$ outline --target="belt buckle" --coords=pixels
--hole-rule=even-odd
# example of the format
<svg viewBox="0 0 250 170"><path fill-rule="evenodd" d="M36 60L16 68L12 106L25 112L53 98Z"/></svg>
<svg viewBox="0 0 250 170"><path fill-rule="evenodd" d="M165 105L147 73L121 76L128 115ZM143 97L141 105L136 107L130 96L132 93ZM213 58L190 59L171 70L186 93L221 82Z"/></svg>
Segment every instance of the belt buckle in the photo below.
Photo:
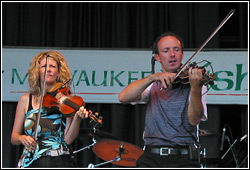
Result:
<svg viewBox="0 0 250 170"><path fill-rule="evenodd" d="M50 152L50 156L55 157L53 156L58 156L63 155L64 151L63 152L63 148L57 148L59 149L51 150Z"/></svg>
<svg viewBox="0 0 250 170"><path fill-rule="evenodd" d="M67 149L68 150L63 150L63 148L59 148L59 149L52 150L47 153L48 156L53 156L51 157L58 156L66 154L70 154L69 150Z"/></svg>
<svg viewBox="0 0 250 170"><path fill-rule="evenodd" d="M51 157L58 156L59 155L57 150L52 150L51 149L50 154L49 156L53 156Z"/></svg>
<svg viewBox="0 0 250 170"><path fill-rule="evenodd" d="M171 154L171 151L174 149L172 148L164 147L166 148L160 148L160 155L163 156L169 156L167 155ZM166 153L166 151L167 151L167 152Z"/></svg>

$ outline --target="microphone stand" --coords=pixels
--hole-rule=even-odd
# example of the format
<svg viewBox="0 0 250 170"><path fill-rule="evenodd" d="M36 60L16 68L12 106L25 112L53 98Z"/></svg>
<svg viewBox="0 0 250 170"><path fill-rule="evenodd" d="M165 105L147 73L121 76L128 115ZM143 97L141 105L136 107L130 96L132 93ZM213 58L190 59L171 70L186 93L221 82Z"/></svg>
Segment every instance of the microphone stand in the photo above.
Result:
<svg viewBox="0 0 250 170"><path fill-rule="evenodd" d="M155 61L154 54L152 54L151 63L151 72L152 74L155 73Z"/></svg>
<svg viewBox="0 0 250 170"><path fill-rule="evenodd" d="M224 158L231 149L231 151L233 156L236 164L236 168L240 168L239 167L238 159L237 158L234 150L233 147L238 140L236 139L233 143L232 145L229 138L227 135L225 137L228 142L230 147L228 149L225 153L221 158L221 159L225 159Z"/></svg>

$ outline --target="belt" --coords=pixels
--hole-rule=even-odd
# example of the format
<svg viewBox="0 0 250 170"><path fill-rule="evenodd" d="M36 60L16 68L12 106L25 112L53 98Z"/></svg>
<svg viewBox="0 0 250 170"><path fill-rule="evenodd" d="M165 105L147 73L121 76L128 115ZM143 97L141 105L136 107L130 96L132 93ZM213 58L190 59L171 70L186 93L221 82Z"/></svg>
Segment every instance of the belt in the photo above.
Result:
<svg viewBox="0 0 250 170"><path fill-rule="evenodd" d="M58 149L49 151L45 153L44 152L44 156L51 156L51 157L55 156L66 155L70 155L69 149L68 148L65 150L62 149L64 148L60 148Z"/></svg>
<svg viewBox="0 0 250 170"><path fill-rule="evenodd" d="M162 156L175 155L188 155L189 153L188 147L177 147L179 148L173 147L160 147L146 146L145 151L146 152L147 152L160 155Z"/></svg>

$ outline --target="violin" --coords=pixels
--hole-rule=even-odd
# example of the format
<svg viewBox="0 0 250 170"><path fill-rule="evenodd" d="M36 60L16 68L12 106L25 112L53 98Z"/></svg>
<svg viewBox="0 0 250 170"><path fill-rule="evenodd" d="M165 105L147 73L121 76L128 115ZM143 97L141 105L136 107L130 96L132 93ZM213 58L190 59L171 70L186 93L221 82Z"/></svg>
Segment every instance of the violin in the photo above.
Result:
<svg viewBox="0 0 250 170"><path fill-rule="evenodd" d="M213 73L210 73L210 75L207 74L206 71L205 67L198 67L197 63L195 62L191 63L190 63L176 78L173 83L173 85L180 84L178 83L185 84L189 84L189 77L188 72L190 67L195 68L203 69L202 70L202 77L201 84L207 86L208 84L212 86L214 84L214 80L216 79L214 75L213 77Z"/></svg>
<svg viewBox="0 0 250 170"><path fill-rule="evenodd" d="M58 82L44 95L42 106L50 110L51 111L58 110L62 112L65 117L70 117L74 116L81 106L84 106L85 108L85 103L81 97L79 96L72 96L70 91L69 88L65 87L65 84ZM97 118L98 114L99 113L93 114L92 111L88 111L90 112L89 117L96 122L102 124L102 120L101 118Z"/></svg>

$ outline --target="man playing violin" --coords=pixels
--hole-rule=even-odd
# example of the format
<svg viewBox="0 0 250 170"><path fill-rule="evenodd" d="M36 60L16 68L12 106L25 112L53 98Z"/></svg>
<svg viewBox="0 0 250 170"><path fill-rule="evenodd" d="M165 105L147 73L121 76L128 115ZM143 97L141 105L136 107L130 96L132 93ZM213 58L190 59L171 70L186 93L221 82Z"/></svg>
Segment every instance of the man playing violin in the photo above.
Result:
<svg viewBox="0 0 250 170"><path fill-rule="evenodd" d="M89 112L82 106L77 110L73 116L65 118L59 109L48 113L41 105L41 101L43 98L44 94L58 82L64 83L71 79L72 75L64 58L58 51L48 51L40 53L32 59L28 73L29 78L28 79L30 90L30 92L21 96L17 104L16 113L11 138L12 145L24 145L24 151L18 163L18 167L36 167L40 168L63 167L76 167L74 162L71 157L70 145L76 138L78 136L81 120L89 117ZM36 126L37 120L39 123L38 129ZM68 83L64 86L69 87ZM40 120L38 115L40 111ZM37 138L35 138L35 134L37 134ZM22 134L24 130L25 134Z"/></svg>
<svg viewBox="0 0 250 170"><path fill-rule="evenodd" d="M161 64L162 72L160 73L154 73L142 79L130 83L119 95L119 101L125 104L130 103L135 104L141 102L147 103L144 134L143 133L144 145L144 153L137 161L137 167L172 167L200 167L199 160L199 149L198 126L201 120L206 120L207 116L206 95L202 95L206 90L206 86L202 85L202 69L190 67L188 71L189 77L189 84L180 84L177 86L172 84L175 79L177 70L181 65L184 56L183 49L183 42L181 38L173 33L169 32L163 34L157 38L153 46L154 59Z"/></svg>

